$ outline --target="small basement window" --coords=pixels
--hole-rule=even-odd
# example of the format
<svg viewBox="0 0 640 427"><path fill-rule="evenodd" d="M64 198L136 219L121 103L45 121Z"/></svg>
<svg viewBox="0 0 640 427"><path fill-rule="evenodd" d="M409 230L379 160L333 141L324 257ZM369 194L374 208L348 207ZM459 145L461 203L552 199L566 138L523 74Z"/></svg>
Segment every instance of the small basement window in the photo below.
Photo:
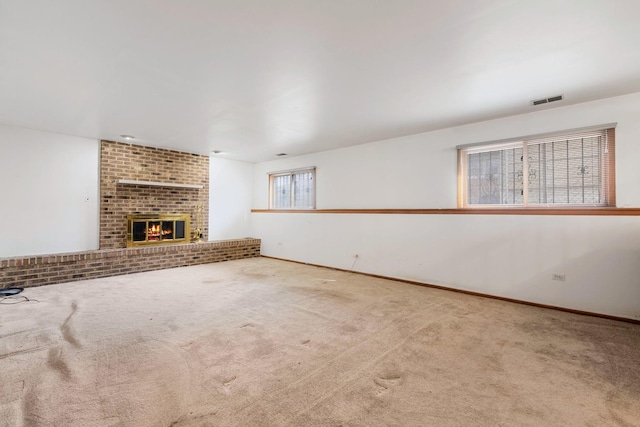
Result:
<svg viewBox="0 0 640 427"><path fill-rule="evenodd" d="M513 140L458 147L458 177L459 183L458 206L463 208L500 207L578 207L615 206L615 141L614 124L607 127L549 135L542 135Z"/></svg>
<svg viewBox="0 0 640 427"><path fill-rule="evenodd" d="M269 173L269 205L270 209L315 209L315 167L299 169L288 171Z"/></svg>

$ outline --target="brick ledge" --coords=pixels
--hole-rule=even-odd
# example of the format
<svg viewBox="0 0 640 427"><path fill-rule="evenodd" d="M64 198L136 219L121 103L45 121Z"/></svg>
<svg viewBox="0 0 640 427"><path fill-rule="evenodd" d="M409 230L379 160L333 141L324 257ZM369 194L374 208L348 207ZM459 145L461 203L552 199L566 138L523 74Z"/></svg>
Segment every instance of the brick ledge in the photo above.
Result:
<svg viewBox="0 0 640 427"><path fill-rule="evenodd" d="M26 287L60 283L140 272L223 261L260 256L261 239L243 238L226 240L152 247L147 246L143 247L86 251L81 252L0 258L0 288L9 287Z"/></svg>

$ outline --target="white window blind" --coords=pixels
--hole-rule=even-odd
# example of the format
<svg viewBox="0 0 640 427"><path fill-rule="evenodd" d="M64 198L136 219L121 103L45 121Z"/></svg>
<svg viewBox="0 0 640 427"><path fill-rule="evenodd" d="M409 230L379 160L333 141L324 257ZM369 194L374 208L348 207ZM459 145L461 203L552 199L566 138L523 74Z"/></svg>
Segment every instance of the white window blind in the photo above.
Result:
<svg viewBox="0 0 640 427"><path fill-rule="evenodd" d="M541 137L514 142L482 145L459 149L459 173L462 207L487 206L530 206L534 207L551 206L615 206L615 179L613 171L614 153L614 128Z"/></svg>

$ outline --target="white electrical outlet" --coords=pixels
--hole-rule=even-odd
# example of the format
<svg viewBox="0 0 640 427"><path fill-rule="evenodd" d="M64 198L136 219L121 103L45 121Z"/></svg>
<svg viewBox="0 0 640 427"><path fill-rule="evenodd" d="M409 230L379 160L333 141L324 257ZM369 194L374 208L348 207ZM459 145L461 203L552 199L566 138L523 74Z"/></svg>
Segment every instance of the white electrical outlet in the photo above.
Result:
<svg viewBox="0 0 640 427"><path fill-rule="evenodd" d="M561 274L553 273L552 276L552 280L560 281L564 281L566 280L566 276L565 274Z"/></svg>

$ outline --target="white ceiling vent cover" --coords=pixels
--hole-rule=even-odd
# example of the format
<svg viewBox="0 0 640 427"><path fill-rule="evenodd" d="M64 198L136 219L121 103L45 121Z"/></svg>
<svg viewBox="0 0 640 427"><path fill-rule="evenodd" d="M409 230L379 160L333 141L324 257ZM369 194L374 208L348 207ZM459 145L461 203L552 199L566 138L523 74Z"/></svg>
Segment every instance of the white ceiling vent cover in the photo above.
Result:
<svg viewBox="0 0 640 427"><path fill-rule="evenodd" d="M546 98L530 101L531 106L535 106L549 103L563 100L565 96L561 95L556 95L558 96L554 96Z"/></svg>

